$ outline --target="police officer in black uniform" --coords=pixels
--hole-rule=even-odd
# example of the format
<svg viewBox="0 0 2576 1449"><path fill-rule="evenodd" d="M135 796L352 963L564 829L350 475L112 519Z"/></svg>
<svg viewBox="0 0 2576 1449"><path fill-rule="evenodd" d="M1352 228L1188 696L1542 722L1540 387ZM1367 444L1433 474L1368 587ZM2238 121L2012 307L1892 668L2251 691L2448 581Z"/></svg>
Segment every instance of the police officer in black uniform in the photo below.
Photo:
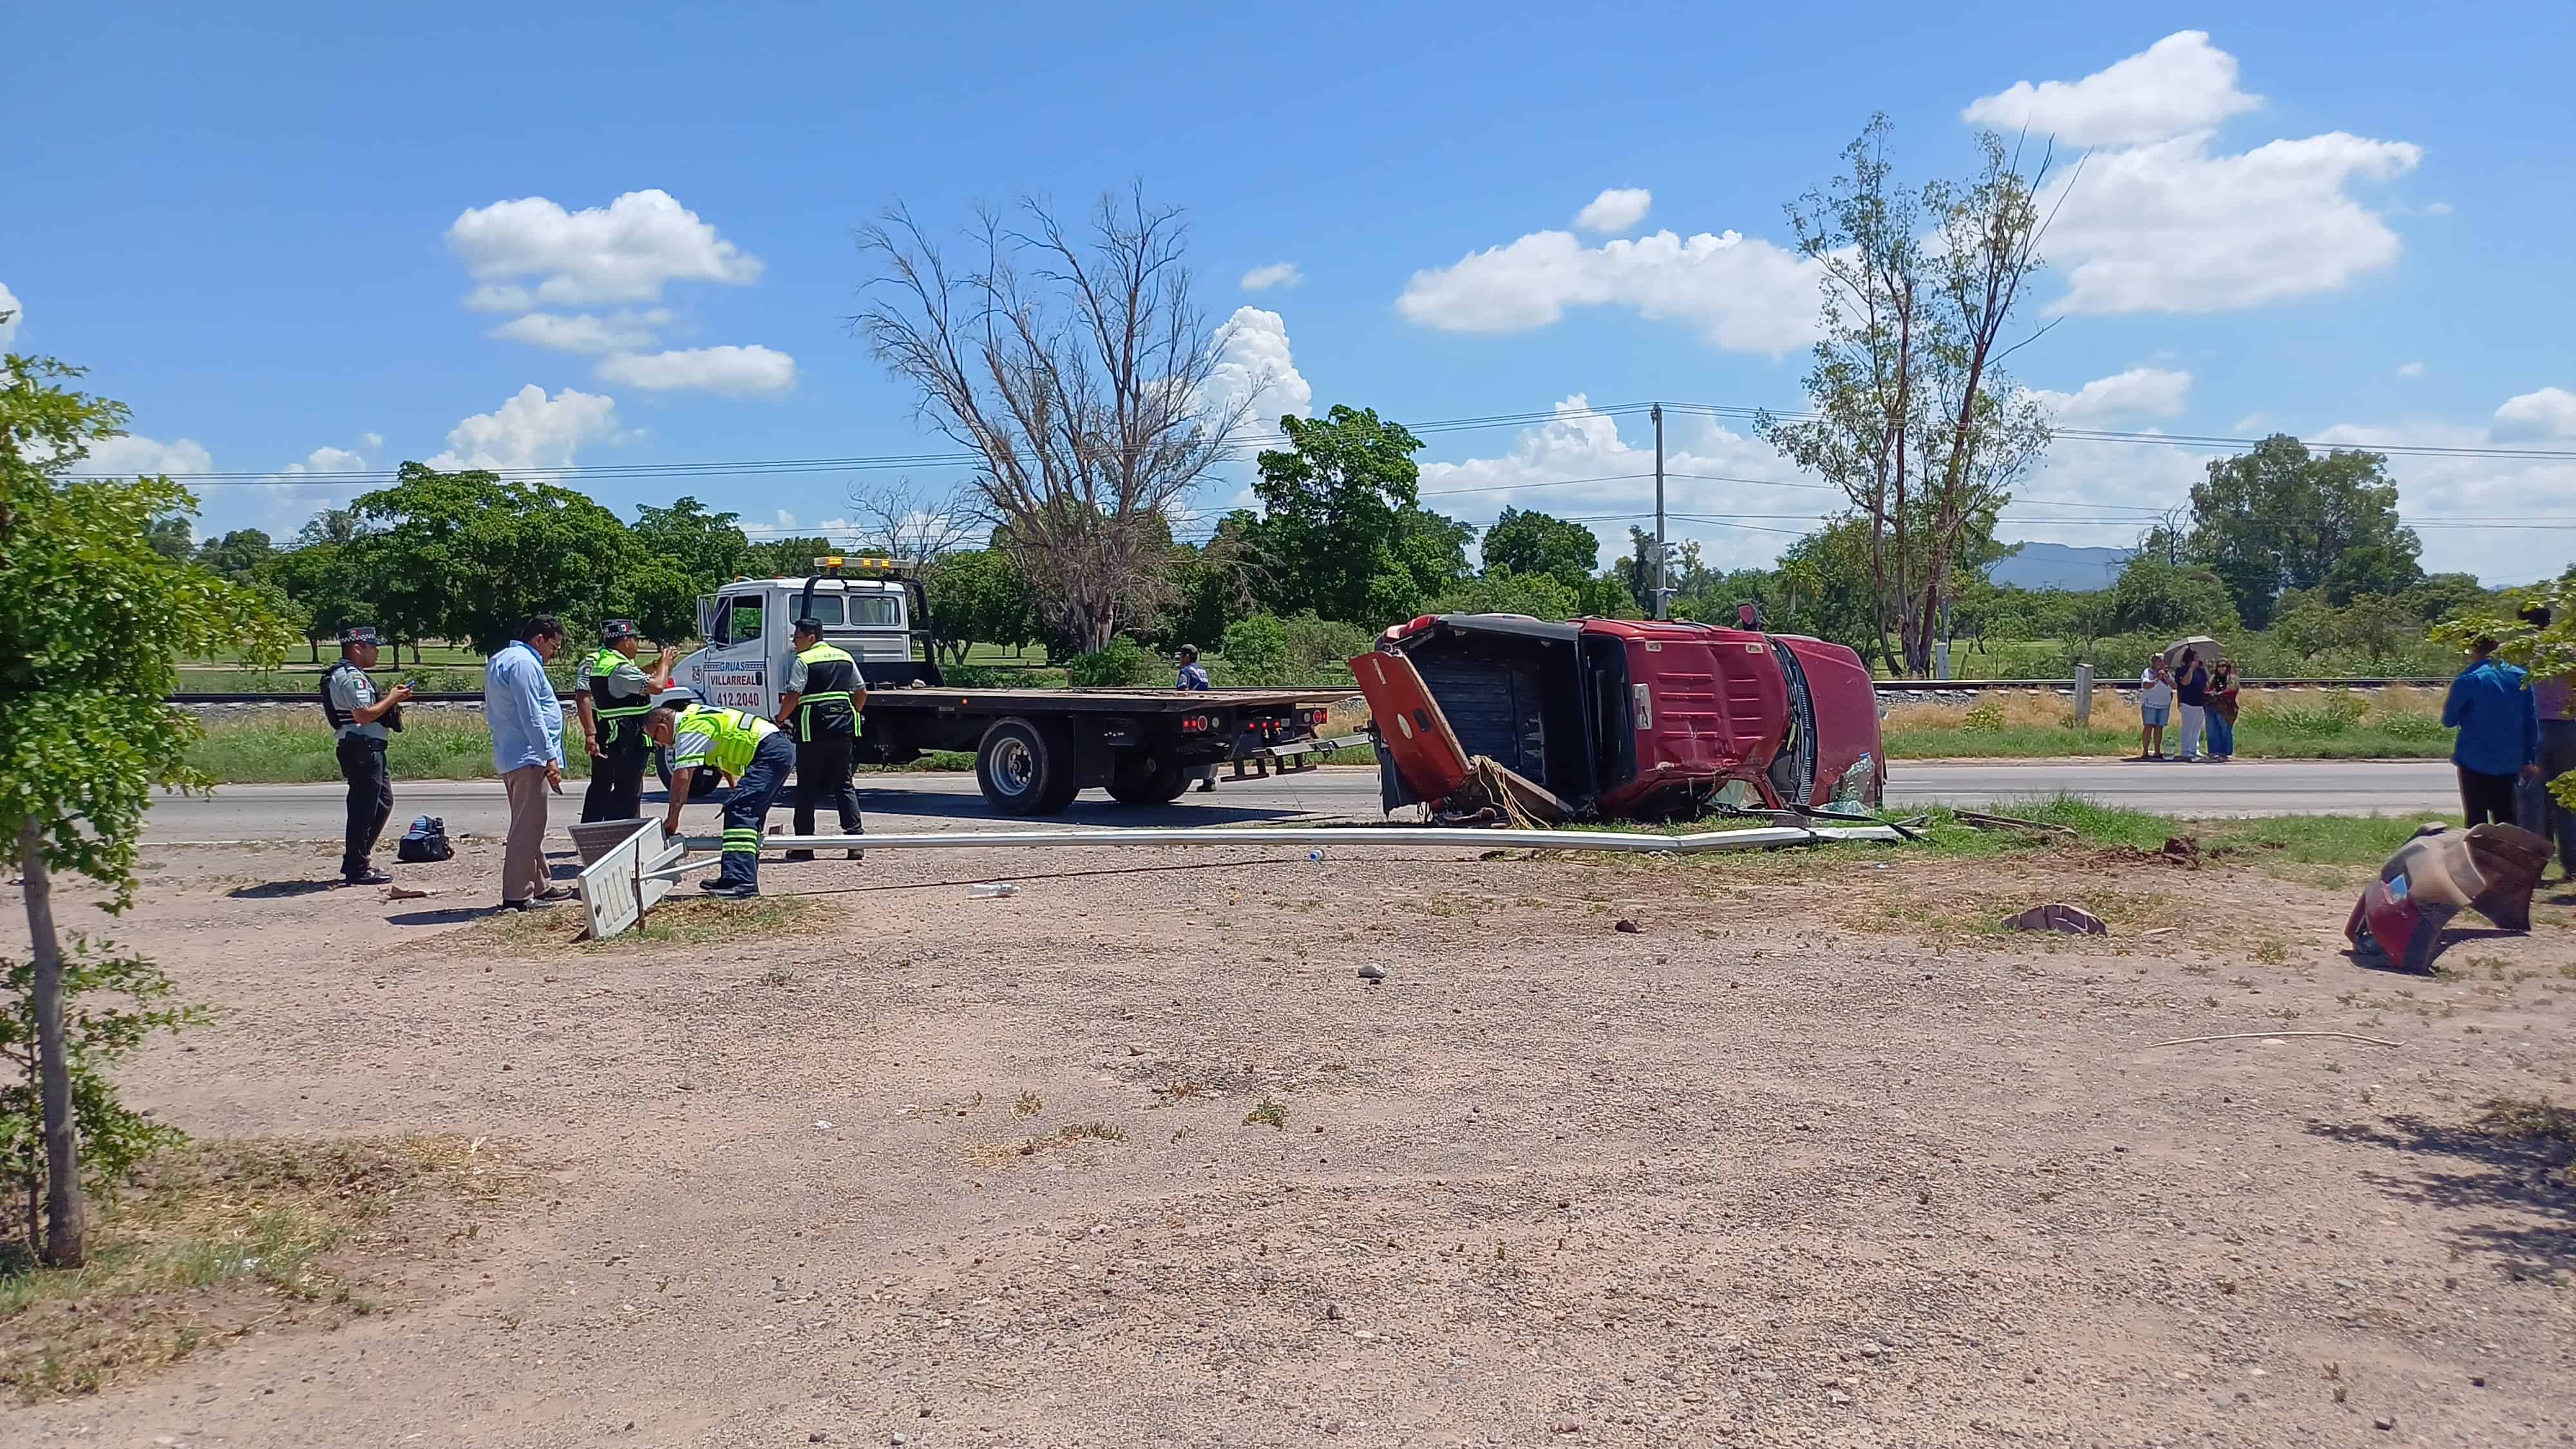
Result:
<svg viewBox="0 0 2576 1449"><path fill-rule="evenodd" d="M584 822L640 818L641 781L649 749L643 721L658 692L667 689L679 651L666 646L650 674L635 664L641 637L633 621L611 620L602 625L600 648L576 675L575 699L592 772L580 819Z"/></svg>
<svg viewBox="0 0 2576 1449"><path fill-rule="evenodd" d="M319 694L325 717L337 735L337 759L348 788L342 879L347 886L389 884L391 876L372 867L370 856L392 812L392 790L386 752L390 732L401 730L400 706L412 694L409 684L398 684L380 695L366 671L378 662L377 631L370 626L349 626L340 635L342 658L323 676Z"/></svg>
<svg viewBox="0 0 2576 1449"><path fill-rule="evenodd" d="M848 653L823 641L820 619L809 617L796 620L793 636L795 652L785 665L777 724L795 738L796 786L793 826L797 835L813 834L817 806L828 801L836 807L843 835L862 834L863 825L851 776L866 690L856 662ZM812 860L811 851L788 851L786 860ZM862 851L850 849L847 858L859 860Z"/></svg>

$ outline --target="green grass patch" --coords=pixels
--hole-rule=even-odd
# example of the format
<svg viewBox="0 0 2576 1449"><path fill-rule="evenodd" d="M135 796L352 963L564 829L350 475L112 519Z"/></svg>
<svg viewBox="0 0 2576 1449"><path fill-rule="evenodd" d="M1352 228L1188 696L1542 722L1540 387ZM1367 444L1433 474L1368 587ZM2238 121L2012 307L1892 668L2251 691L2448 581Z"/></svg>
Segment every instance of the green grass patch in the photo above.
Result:
<svg viewBox="0 0 2576 1449"><path fill-rule="evenodd" d="M2009 724L1999 728L1977 729L1948 725L1889 725L1882 734L1889 759L2129 757L2136 753L2139 733L2133 724L2119 729L2103 728L2099 714L2088 729L2067 725ZM2371 759L2448 758L2452 732L2436 724L2430 733L2415 727L2348 727L2328 732L2239 729L2235 755L2249 759ZM2178 735L2167 729L2167 752L2178 747Z"/></svg>
<svg viewBox="0 0 2576 1449"><path fill-rule="evenodd" d="M76 1270L37 1267L16 1241L0 1251L0 1386L26 1403L80 1395L158 1372L237 1335L299 1323L334 1324L374 1312L364 1258L369 1251L413 1236L426 1202L495 1201L515 1172L478 1144L446 1136L316 1143L221 1141L198 1144L152 1159L114 1193L93 1198L87 1263Z"/></svg>
<svg viewBox="0 0 2576 1449"><path fill-rule="evenodd" d="M335 736L317 716L302 718L263 709L252 717L209 720L203 737L190 747L187 763L221 783L303 783L340 780ZM491 778L493 774L490 733L478 713L416 709L407 712L406 728L389 739L388 761L395 780ZM568 778L585 779L590 768L576 732L569 737Z"/></svg>

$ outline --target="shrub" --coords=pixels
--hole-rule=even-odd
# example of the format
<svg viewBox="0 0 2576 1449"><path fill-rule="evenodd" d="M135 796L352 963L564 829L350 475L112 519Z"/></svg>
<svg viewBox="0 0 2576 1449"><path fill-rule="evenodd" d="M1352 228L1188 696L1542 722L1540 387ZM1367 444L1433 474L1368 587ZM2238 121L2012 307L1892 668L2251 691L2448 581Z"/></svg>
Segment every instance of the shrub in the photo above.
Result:
<svg viewBox="0 0 2576 1449"><path fill-rule="evenodd" d="M1066 663L1066 675L1069 684L1077 688L1112 688L1146 687L1171 683L1171 672L1163 660L1145 650L1132 639L1118 635L1104 649L1077 655Z"/></svg>
<svg viewBox="0 0 2576 1449"><path fill-rule="evenodd" d="M1270 613L1259 613L1225 628L1221 650L1230 683L1256 686L1273 685L1288 682L1289 634L1281 620Z"/></svg>
<svg viewBox="0 0 2576 1449"><path fill-rule="evenodd" d="M968 664L942 666L940 673L943 684L950 687L976 689L1000 687L1004 682L999 671L987 666Z"/></svg>

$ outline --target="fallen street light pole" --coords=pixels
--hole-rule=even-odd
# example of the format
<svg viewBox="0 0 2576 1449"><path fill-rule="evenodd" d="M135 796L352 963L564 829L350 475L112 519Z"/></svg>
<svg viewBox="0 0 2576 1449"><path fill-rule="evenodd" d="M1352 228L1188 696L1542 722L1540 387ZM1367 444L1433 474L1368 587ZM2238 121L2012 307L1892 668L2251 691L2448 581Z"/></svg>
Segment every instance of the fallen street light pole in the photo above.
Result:
<svg viewBox="0 0 2576 1449"><path fill-rule="evenodd" d="M1674 835L1613 831L1455 827L1200 827L939 832L922 834L772 835L763 840L764 850L1079 848L1135 846L1186 847L1315 846L1438 846L1683 855L1853 842L1894 842L1903 838L1892 825L1775 826ZM679 877L720 865L720 836L669 837L658 821L617 822L629 832L602 848L597 826L577 827L576 838L586 857L598 852L580 874L579 885L595 940L633 928Z"/></svg>

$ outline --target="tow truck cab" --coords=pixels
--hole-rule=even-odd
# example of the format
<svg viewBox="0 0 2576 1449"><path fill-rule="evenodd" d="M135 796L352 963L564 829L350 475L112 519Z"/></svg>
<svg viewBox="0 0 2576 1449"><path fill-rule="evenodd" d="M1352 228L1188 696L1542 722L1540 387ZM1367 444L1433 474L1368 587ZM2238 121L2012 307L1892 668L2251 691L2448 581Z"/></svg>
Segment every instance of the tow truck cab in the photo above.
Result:
<svg viewBox="0 0 2576 1449"><path fill-rule="evenodd" d="M1551 792L1579 815L1652 818L1687 814L1727 797L1778 807L1878 803L1884 788L1884 755L1870 674L1851 650L1822 640L1677 621L1582 620L1563 624L1515 615L1423 616L1387 630L1377 652L1403 655L1412 669L1368 669L1366 655L1352 664L1377 724L1386 805L1442 800L1464 783L1463 756L1483 756Z"/></svg>
<svg viewBox="0 0 2576 1449"><path fill-rule="evenodd" d="M793 654L792 629L800 616L820 619L825 641L850 653L870 689L940 683L921 585L911 570L887 559L830 556L815 559L813 574L803 578L739 579L698 601L698 621L704 646L676 666L672 682L705 702L775 716L779 703L781 664ZM924 640L921 659L914 658L914 639Z"/></svg>

